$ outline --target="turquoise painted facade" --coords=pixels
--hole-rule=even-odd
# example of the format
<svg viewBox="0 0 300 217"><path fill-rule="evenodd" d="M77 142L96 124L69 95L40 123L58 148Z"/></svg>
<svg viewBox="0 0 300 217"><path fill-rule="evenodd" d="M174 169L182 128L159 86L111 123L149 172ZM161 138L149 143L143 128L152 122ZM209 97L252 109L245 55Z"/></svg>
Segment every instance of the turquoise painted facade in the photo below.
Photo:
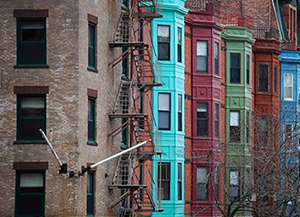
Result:
<svg viewBox="0 0 300 217"><path fill-rule="evenodd" d="M170 130L158 130L157 134L154 135L162 152L161 159L161 163L169 163L170 167L170 194L169 199L161 201L161 208L165 211L158 213L152 213L152 216L184 216L184 133L184 16L188 11L184 8L185 0L162 0L158 12L162 14L164 18L156 19L155 18L152 24L152 36L154 53L158 54L158 25L166 25L170 27L170 60L157 60L154 54L153 57L153 61L156 68L156 72L158 76L158 80L162 83L162 86L153 88L152 101L154 116L157 124L159 120L158 115L158 93L165 93L170 94ZM178 95L182 95L181 111L182 109L182 129L180 132L178 129L179 120L178 115ZM181 28L181 47L182 61L178 62L178 37L178 28ZM180 170L178 169L179 165L181 168L181 195L182 193L181 200L179 194L180 192L178 178ZM154 181L158 182L157 171L157 165L153 165Z"/></svg>

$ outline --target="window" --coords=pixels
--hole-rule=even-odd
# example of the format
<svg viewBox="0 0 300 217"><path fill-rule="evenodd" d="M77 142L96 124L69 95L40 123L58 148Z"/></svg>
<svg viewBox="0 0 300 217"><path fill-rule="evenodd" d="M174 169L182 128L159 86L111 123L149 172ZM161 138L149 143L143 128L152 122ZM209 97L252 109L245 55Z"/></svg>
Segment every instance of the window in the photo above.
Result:
<svg viewBox="0 0 300 217"><path fill-rule="evenodd" d="M96 69L96 25L91 23L89 23L88 28L88 67L92 69Z"/></svg>
<svg viewBox="0 0 300 217"><path fill-rule="evenodd" d="M182 200L182 164L180 163L178 163L178 200Z"/></svg>
<svg viewBox="0 0 300 217"><path fill-rule="evenodd" d="M196 199L199 200L203 201L208 200L208 171L207 167L197 167L197 172L196 189Z"/></svg>
<svg viewBox="0 0 300 217"><path fill-rule="evenodd" d="M292 128L292 124L285 124L285 139L284 139L287 144L291 144L292 142L292 130L293 132Z"/></svg>
<svg viewBox="0 0 300 217"><path fill-rule="evenodd" d="M179 26L178 28L177 39L177 56L178 54L177 58L178 62L180 62L181 64L182 60L182 30Z"/></svg>
<svg viewBox="0 0 300 217"><path fill-rule="evenodd" d="M250 124L250 111L246 111L246 142L249 143L250 141L250 131L251 127Z"/></svg>
<svg viewBox="0 0 300 217"><path fill-rule="evenodd" d="M215 70L215 75L219 75L219 43L215 42L214 47L214 54Z"/></svg>
<svg viewBox="0 0 300 217"><path fill-rule="evenodd" d="M127 55L125 53L122 58L123 58L122 63L122 75L126 77L128 77L129 66L128 61L128 57L124 57ZM127 50L126 47L123 47L122 49L122 53L123 53Z"/></svg>
<svg viewBox="0 0 300 217"><path fill-rule="evenodd" d="M143 96L143 91L144 93L143 89L140 89L139 94L138 106L138 110L140 114L143 114L144 110L144 104L143 106L144 101ZM144 117L140 117L139 120L139 127L140 129L144 129Z"/></svg>
<svg viewBox="0 0 300 217"><path fill-rule="evenodd" d="M262 146L266 146L268 145L269 133L269 122L266 116L262 116L264 117L261 117L260 122L258 128L259 126L259 144L264 145Z"/></svg>
<svg viewBox="0 0 300 217"><path fill-rule="evenodd" d="M230 197L234 200L238 199L240 194L240 185L239 187L240 183L240 179L239 181L240 175L238 170L230 170Z"/></svg>
<svg viewBox="0 0 300 217"><path fill-rule="evenodd" d="M93 216L94 214L94 208L95 188L95 173L92 172L87 174L87 216Z"/></svg>
<svg viewBox="0 0 300 217"><path fill-rule="evenodd" d="M46 95L18 95L17 98L17 141L43 141L42 136L38 129L42 129L45 133L46 131Z"/></svg>
<svg viewBox="0 0 300 217"><path fill-rule="evenodd" d="M285 73L284 76L284 99L287 100L293 100L293 74L287 73Z"/></svg>
<svg viewBox="0 0 300 217"><path fill-rule="evenodd" d="M197 41L197 50L196 55L197 53L197 58L196 62L197 64L196 68L198 72L206 72L209 70L207 69L208 63L208 45L207 41Z"/></svg>
<svg viewBox="0 0 300 217"><path fill-rule="evenodd" d="M159 163L158 166L158 184L159 188L162 188L162 200L170 200L170 163ZM160 179L160 174L162 178ZM160 182L161 180L161 185L160 187Z"/></svg>
<svg viewBox="0 0 300 217"><path fill-rule="evenodd" d="M158 60L170 60L170 26L160 25L158 27Z"/></svg>
<svg viewBox="0 0 300 217"><path fill-rule="evenodd" d="M259 92L268 92L269 90L269 83L268 79L269 75L269 65L265 64L260 64L259 67Z"/></svg>
<svg viewBox="0 0 300 217"><path fill-rule="evenodd" d="M230 111L230 142L240 142L240 112L238 111Z"/></svg>
<svg viewBox="0 0 300 217"><path fill-rule="evenodd" d="M208 134L208 103L197 103L197 136L207 136Z"/></svg>
<svg viewBox="0 0 300 217"><path fill-rule="evenodd" d="M158 115L158 120L159 130L170 130L170 94L164 93L159 93L158 96L159 96Z"/></svg>
<svg viewBox="0 0 300 217"><path fill-rule="evenodd" d="M246 84L249 85L250 85L250 55L247 55L246 71Z"/></svg>
<svg viewBox="0 0 300 217"><path fill-rule="evenodd" d="M95 124L96 126L95 119L96 114L95 109L95 98L93 98L89 97L88 100L88 142L95 142Z"/></svg>
<svg viewBox="0 0 300 217"><path fill-rule="evenodd" d="M300 102L300 74L298 74L298 82L297 80L298 84L297 86L298 88L298 102Z"/></svg>
<svg viewBox="0 0 300 217"><path fill-rule="evenodd" d="M180 93L178 96L178 131L182 131L182 96Z"/></svg>
<svg viewBox="0 0 300 217"><path fill-rule="evenodd" d="M138 42L143 42L143 38L144 30L143 32L144 24L143 20L142 18L139 22L138 31ZM142 47L143 46L139 47L139 59L142 60L144 58L143 53L144 52L144 48Z"/></svg>
<svg viewBox="0 0 300 217"><path fill-rule="evenodd" d="M275 65L274 70L274 93L277 93L277 68Z"/></svg>
<svg viewBox="0 0 300 217"><path fill-rule="evenodd" d="M17 19L17 65L34 65L32 66L41 65L46 65L46 18L42 19Z"/></svg>
<svg viewBox="0 0 300 217"><path fill-rule="evenodd" d="M218 139L219 135L219 104L215 104L214 112L215 118L214 116L215 122L215 137L217 137Z"/></svg>
<svg viewBox="0 0 300 217"><path fill-rule="evenodd" d="M140 185L143 185L144 183L144 163L141 159L139 162L139 170L138 175L139 173L138 180ZM143 188L139 190L139 200L143 201L144 199L144 190Z"/></svg>
<svg viewBox="0 0 300 217"><path fill-rule="evenodd" d="M240 53L231 53L230 56L230 83L234 83L239 84L241 81L241 77L240 68L241 66Z"/></svg>
<svg viewBox="0 0 300 217"><path fill-rule="evenodd" d="M45 171L24 172L26 171L17 171L16 178L16 216L44 216L45 206Z"/></svg>
<svg viewBox="0 0 300 217"><path fill-rule="evenodd" d="M216 167L214 176L215 186L214 193L216 201L217 200L219 200L219 172L218 167Z"/></svg>

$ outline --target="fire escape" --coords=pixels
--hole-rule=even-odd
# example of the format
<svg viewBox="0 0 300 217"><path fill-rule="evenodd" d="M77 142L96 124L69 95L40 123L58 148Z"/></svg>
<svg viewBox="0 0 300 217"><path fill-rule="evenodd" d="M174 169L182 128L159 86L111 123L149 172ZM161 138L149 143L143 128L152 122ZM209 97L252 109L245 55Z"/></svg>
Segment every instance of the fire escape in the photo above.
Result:
<svg viewBox="0 0 300 217"><path fill-rule="evenodd" d="M109 205L109 210L119 206L119 217L133 217L143 215L147 213L162 211L160 205L161 190L159 188L159 183L153 179L152 170L152 164L156 165L157 156L161 155L155 142L155 133L157 129L152 113L151 100L151 89L155 86L161 86L157 79L152 61L151 19L162 17L157 11L157 0L132 0L126 2L128 7L122 7L122 12L114 30L113 41L109 44L111 48L122 48L122 54L109 64L113 67L120 63L126 61L126 67L130 69L126 74L122 74L118 92L116 97L113 111L109 114L110 119L120 119L120 126L113 130L109 136L113 137L122 134L122 140L124 149L134 146L142 142L147 141L145 145L128 153L121 155L118 160L111 184L109 188L113 190L119 189L122 195ZM143 30L148 28L150 34L144 34ZM149 36L150 40L146 41L144 35Z"/></svg>

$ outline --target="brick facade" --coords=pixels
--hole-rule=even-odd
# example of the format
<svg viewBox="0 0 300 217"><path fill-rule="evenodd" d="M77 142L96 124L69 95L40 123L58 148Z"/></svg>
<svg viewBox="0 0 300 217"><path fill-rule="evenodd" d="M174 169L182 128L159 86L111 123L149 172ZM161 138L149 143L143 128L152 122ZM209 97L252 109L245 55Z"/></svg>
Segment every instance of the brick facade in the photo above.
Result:
<svg viewBox="0 0 300 217"><path fill-rule="evenodd" d="M86 216L86 175L78 178L77 174L81 167L105 158L120 149L114 145L119 138L115 136L114 141L106 135L118 124L109 120L108 114L112 109L114 99L120 73L117 66L112 71L107 64L120 52L109 49L108 43L111 38L108 30L111 23L118 20L120 5L117 0L109 1L63 1L51 0L40 1L32 0L24 1L0 1L0 70L3 74L5 79L10 81L7 94L0 94L0 102L0 157L2 162L0 168L1 195L0 200L0 216L13 216L15 208L15 184L16 173L12 164L23 162L47 162L49 167L46 171L45 216ZM14 143L16 139L17 98L14 90L14 86L35 86L48 87L50 92L46 94L46 132L63 163L67 163L70 170L75 172L75 177L69 178L67 174L59 174L58 165L48 146L44 144L30 144ZM47 10L49 14L46 19L47 37L47 67L41 68L16 68L16 16L20 16L20 12L14 10ZM96 174L95 216L108 216L108 204L113 196L108 190L107 186L112 176L115 162L111 161L99 167ZM88 14L98 17L100 21L97 26L97 73L87 70L88 50ZM98 96L96 100L96 138L97 146L87 145L88 88L98 91ZM39 16L33 13L33 17Z"/></svg>

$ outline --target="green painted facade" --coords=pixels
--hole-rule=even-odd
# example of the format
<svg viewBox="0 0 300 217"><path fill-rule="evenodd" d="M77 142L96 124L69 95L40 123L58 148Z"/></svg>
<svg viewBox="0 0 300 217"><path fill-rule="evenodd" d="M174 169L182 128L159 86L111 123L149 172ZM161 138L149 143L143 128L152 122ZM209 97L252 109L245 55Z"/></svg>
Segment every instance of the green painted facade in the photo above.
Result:
<svg viewBox="0 0 300 217"><path fill-rule="evenodd" d="M251 120L250 116L252 111L252 44L256 41L252 38L252 34L246 27L234 26L227 26L224 33L222 35L226 48L226 84L226 102L225 110L226 114L225 121L226 128L225 147L225 177L226 189L230 190L230 170L238 170L240 178L248 176L250 181L250 174L251 144L251 138L247 134L247 120L246 115L250 115L248 120ZM239 121L240 129L239 142L232 142L230 139L230 112L239 111ZM231 75L231 53L236 53L240 54L240 83L231 83L230 77ZM239 197L243 196L244 187L243 184L239 183ZM248 216L249 213L239 211L238 216ZM247 54L249 59L248 61L249 71L248 78L249 82L247 82ZM229 201L228 197L224 200Z"/></svg>

